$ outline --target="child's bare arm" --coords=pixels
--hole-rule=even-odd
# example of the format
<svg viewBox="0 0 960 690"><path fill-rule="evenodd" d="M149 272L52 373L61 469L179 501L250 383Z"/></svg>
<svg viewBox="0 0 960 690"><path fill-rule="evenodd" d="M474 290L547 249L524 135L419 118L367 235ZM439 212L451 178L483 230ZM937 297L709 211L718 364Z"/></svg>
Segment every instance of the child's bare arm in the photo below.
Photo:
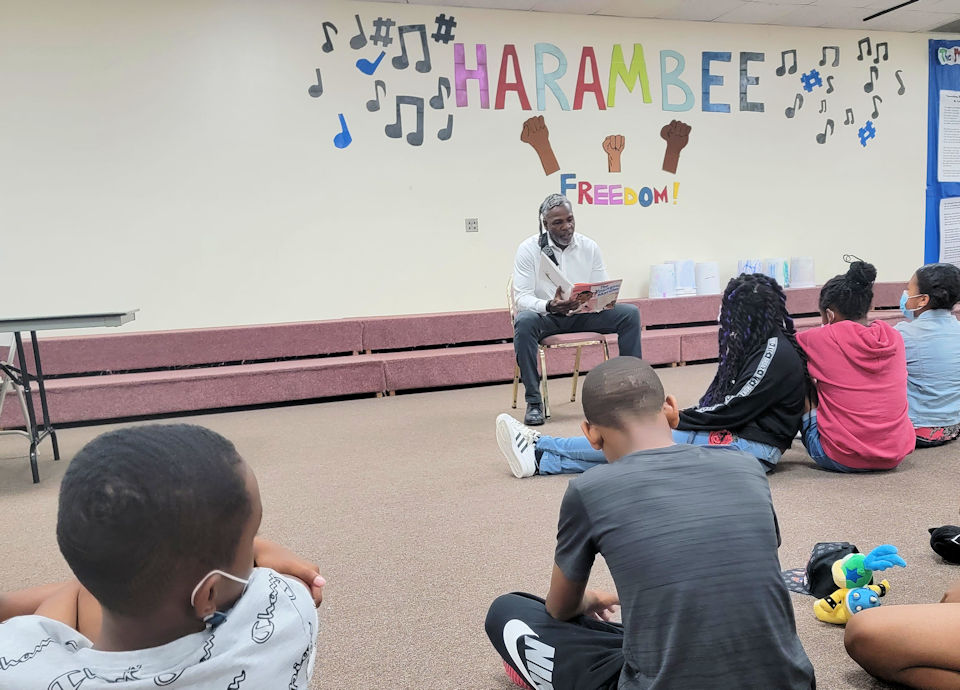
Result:
<svg viewBox="0 0 960 690"><path fill-rule="evenodd" d="M36 608L35 614L59 621L72 628L78 629L78 597L82 587L78 581L74 580L62 584Z"/></svg>
<svg viewBox="0 0 960 690"><path fill-rule="evenodd" d="M298 578L309 588L315 604L318 608L323 598L323 587L326 583L324 578L320 575L318 566L309 562L282 546L258 536L254 541L254 557L255 565L270 568L283 574Z"/></svg>
<svg viewBox="0 0 960 690"><path fill-rule="evenodd" d="M0 593L0 623L15 616L35 614L40 605L47 599L63 587L65 582L48 584L7 593Z"/></svg>

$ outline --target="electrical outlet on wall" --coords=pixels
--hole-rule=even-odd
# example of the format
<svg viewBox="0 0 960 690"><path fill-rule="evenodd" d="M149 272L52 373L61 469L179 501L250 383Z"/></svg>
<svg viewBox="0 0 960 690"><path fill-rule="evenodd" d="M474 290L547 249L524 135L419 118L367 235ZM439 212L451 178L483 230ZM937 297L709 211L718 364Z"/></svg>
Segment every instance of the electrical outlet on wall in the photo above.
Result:
<svg viewBox="0 0 960 690"><path fill-rule="evenodd" d="M479 232L479 224L477 218L465 218L465 224L466 232Z"/></svg>

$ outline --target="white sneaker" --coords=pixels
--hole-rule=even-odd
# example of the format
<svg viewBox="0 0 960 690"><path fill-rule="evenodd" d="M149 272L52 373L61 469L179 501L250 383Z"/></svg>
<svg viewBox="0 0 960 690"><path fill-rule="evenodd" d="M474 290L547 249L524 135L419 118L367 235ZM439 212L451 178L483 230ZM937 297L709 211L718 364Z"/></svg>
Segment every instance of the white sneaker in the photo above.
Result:
<svg viewBox="0 0 960 690"><path fill-rule="evenodd" d="M537 473L537 468L535 452L535 445L541 434L517 421L510 414L502 414L497 417L496 424L496 431L498 446L507 460L514 475L518 478L528 477Z"/></svg>

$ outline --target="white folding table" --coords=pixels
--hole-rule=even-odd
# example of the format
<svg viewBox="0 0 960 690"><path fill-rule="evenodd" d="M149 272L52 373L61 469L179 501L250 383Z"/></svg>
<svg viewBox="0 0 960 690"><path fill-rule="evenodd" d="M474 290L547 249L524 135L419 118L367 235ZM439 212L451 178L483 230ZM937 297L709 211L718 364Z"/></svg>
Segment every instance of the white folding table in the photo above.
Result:
<svg viewBox="0 0 960 690"><path fill-rule="evenodd" d="M55 460L59 460L59 449L55 430L50 421L40 355L40 347L37 331L100 327L118 327L134 320L137 309L128 311L12 318L0 318L0 332L14 332L18 363L0 363L0 367L17 384L23 387L27 410L27 432L30 439L30 460L33 482L39 483L39 474L37 460L37 446L48 435L51 439ZM36 373L30 373L23 344L22 333L29 333L32 343ZM42 430L38 426L32 401L31 382L36 382L42 413Z"/></svg>

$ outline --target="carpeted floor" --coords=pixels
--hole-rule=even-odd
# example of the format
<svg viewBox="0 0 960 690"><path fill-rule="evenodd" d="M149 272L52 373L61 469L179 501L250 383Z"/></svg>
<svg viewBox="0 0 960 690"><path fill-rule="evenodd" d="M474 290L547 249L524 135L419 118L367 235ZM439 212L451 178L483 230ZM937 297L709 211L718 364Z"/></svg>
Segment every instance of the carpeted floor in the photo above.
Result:
<svg viewBox="0 0 960 690"><path fill-rule="evenodd" d="M258 474L265 512L261 533L319 562L328 581L321 617L321 639L314 688L449 688L506 689L510 687L481 627L488 605L498 594L519 589L545 595L551 569L558 508L568 477L514 478L498 452L493 431L495 415L509 409L509 385L498 386L190 417L189 421L210 427L232 439ZM960 573L929 550L927 527L960 523L957 483L958 445L916 452L893 474L843 476L818 471L796 441L770 479L783 537L780 559L784 568L803 566L815 541L848 540L865 551L885 541L897 545L910 566L888 574L892 587L885 604L935 601ZM21 438L0 436L0 542L0 589L7 590L65 578L70 574L58 553L54 533L58 484L69 458L86 442L111 426L65 429L59 433L64 460L54 464L48 442L42 447L40 486L32 485ZM843 653L842 629L818 622L812 614L813 598L793 595L800 637L816 669L819 688L885 688L868 677ZM693 403L709 382L714 365L659 370L667 388L685 405ZM580 403L567 403L568 378L551 381L555 414L544 430L559 435L577 433ZM600 561L590 586L612 590L612 580Z"/></svg>

